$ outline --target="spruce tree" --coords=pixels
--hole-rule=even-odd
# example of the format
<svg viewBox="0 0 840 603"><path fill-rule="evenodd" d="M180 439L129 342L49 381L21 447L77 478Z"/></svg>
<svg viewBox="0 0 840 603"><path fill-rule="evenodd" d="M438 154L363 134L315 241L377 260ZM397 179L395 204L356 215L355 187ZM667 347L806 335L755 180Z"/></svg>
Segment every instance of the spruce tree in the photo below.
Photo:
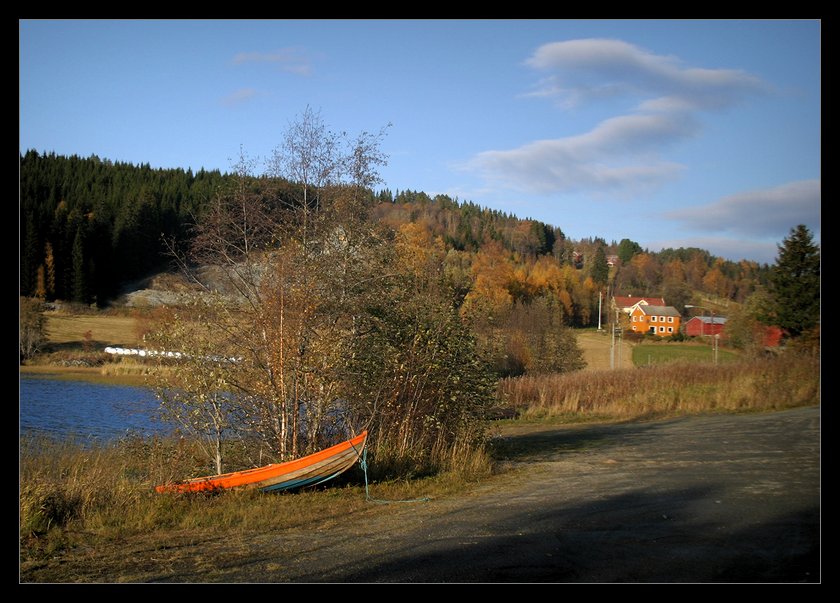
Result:
<svg viewBox="0 0 840 603"><path fill-rule="evenodd" d="M591 270L591 276L593 281L601 285L606 285L609 275L609 266L607 262L605 251L603 246L599 246L596 250Z"/></svg>
<svg viewBox="0 0 840 603"><path fill-rule="evenodd" d="M810 231L803 225L796 226L779 247L779 253L771 275L770 288L775 307L775 323L792 337L796 337L818 325L820 317L820 250L818 245L814 244Z"/></svg>

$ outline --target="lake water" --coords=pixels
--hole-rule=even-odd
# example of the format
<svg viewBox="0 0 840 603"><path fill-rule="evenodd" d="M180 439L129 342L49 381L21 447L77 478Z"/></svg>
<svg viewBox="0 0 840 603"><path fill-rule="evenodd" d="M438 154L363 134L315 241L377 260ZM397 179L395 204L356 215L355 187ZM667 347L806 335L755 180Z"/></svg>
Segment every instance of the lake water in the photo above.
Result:
<svg viewBox="0 0 840 603"><path fill-rule="evenodd" d="M148 388L112 385L20 375L19 426L21 434L41 434L60 439L72 437L80 441L110 441L129 434L148 435L169 432L169 426L153 419L158 407L157 400Z"/></svg>

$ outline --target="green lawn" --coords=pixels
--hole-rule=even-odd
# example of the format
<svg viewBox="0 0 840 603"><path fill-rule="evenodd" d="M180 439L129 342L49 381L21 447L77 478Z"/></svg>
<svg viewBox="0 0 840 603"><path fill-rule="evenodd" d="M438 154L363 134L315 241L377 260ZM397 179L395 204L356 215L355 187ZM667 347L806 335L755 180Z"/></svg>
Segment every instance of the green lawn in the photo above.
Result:
<svg viewBox="0 0 840 603"><path fill-rule="evenodd" d="M714 362L714 352L711 345L694 343L686 344L670 343L660 343L640 344L633 347L633 362L636 367L679 361ZM734 361L738 357L735 352L718 348L718 363Z"/></svg>

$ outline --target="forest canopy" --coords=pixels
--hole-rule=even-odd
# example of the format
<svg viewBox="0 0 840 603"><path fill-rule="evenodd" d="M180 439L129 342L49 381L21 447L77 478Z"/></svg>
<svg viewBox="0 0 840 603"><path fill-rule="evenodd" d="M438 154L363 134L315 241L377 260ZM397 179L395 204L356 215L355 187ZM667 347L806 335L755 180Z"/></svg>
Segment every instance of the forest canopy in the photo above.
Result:
<svg viewBox="0 0 840 603"><path fill-rule="evenodd" d="M367 190L373 218L395 229L406 223L417 224L434 240L440 240L446 252L446 269L451 284L469 304L483 296L524 304L551 293L562 310L562 321L569 326L594 325L598 294L605 286L604 258L614 259L608 282L621 295L663 295L679 307L688 289L741 303L769 279L770 267L750 261L731 262L698 248L667 249L654 253L627 239L610 243L599 237L572 240L557 226L491 209L443 195L430 196L420 191ZM192 242L195 227L217 193L233 186L234 175L215 170L153 169L147 164L136 165L92 157L41 154L31 149L20 157L20 296L105 305L129 282L169 268L171 246L184 249ZM286 189L291 196L295 185L269 175L254 179L251 186L268 190Z"/></svg>

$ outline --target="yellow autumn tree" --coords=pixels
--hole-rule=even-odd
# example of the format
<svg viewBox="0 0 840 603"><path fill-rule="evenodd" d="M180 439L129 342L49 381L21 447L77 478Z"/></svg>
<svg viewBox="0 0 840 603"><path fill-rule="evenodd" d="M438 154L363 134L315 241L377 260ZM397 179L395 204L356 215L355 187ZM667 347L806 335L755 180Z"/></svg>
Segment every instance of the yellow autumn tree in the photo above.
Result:
<svg viewBox="0 0 840 603"><path fill-rule="evenodd" d="M500 243L492 241L483 246L476 254L472 264L473 285L471 290L466 296L461 310L463 315L480 319L491 320L495 317L505 314L512 307L513 299L509 287L514 277L514 269L513 264Z"/></svg>

